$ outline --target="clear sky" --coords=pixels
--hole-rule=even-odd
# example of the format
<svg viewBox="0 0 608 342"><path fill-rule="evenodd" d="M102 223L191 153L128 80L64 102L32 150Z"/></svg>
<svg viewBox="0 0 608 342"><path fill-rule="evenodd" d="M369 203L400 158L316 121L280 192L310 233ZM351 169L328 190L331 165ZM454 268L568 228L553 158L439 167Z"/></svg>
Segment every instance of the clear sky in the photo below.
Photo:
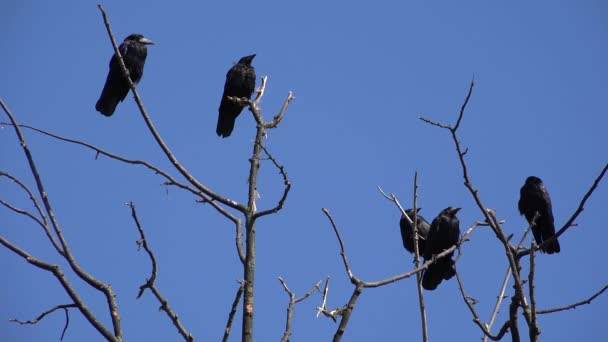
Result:
<svg viewBox="0 0 608 342"><path fill-rule="evenodd" d="M279 128L269 132L265 145L284 166L294 186L283 211L258 222L255 341L276 341L282 335L288 298L277 279L279 275L300 295L320 279L332 276L328 306L344 306L353 290L342 265L337 242L321 207L329 208L339 226L354 273L364 280L377 280L410 270L412 257L402 249L398 226L399 211L377 193L376 185L399 196L405 207L411 206L413 174L418 170L421 214L430 220L446 206L460 206L461 231L482 217L464 186L457 158L448 132L421 123L419 115L452 124L474 76L477 83L460 131L473 182L486 206L496 209L507 233L519 238L527 223L517 212L518 191L528 175L541 176L551 194L556 224L561 228L607 160L608 92L608 3L599 1L490 2L486 1L385 2L279 1L260 2L214 1L184 3L137 1L104 3L119 42L129 33L142 33L157 43L149 49L144 76L138 88L152 119L179 160L202 182L222 194L243 202L255 123L249 111L241 113L232 136L221 140L214 132L226 71L242 56L257 53L253 63L259 76L268 75L268 88L262 104L266 119L275 114L290 89L296 97ZM181 338L149 292L136 301L137 290L150 273L149 259L135 244L138 235L125 202L134 201L159 262L158 285L191 333L200 341L219 341L242 271L235 249L233 226L209 206L195 203L191 195L160 185L165 180L140 167L124 165L81 148L25 132L63 231L80 263L95 276L111 284L116 291L126 341L177 341ZM0 2L0 95L20 122L86 141L129 158L146 160L166 170L172 169L146 128L130 95L108 119L93 109L102 88L112 51L96 1L49 2L12 0ZM605 253L608 187L602 182L573 228L560 238L561 254L538 256L536 278L538 308L550 308L582 300L608 283ZM8 323L11 318L28 319L55 305L70 302L55 278L1 248L0 265L4 271L0 287L0 341L58 341L64 322L64 313L57 312L33 327ZM345 341L420 340L420 322L414 278L377 289L363 291L345 334ZM489 230L481 228L465 246L458 266L469 294L478 300L477 309L487 321L506 267L505 252ZM476 341L481 335L452 280L425 294L431 341ZM543 341L606 341L607 295L578 310L539 316ZM110 324L103 298L76 279L46 241L40 229L25 218L0 207L0 234L38 257L60 264L98 317ZM322 298L317 294L296 306L293 324L293 341L327 341L338 327L330 319L314 317ZM0 128L0 169L19 176L33 189L34 183L12 128ZM280 196L283 181L269 162L261 164L259 209L272 206ZM98 341L103 340L78 312L73 311L65 341ZM0 198L31 210L27 197L5 179L0 179ZM240 340L240 308L232 339ZM504 305L497 323L500 327L508 310Z"/></svg>

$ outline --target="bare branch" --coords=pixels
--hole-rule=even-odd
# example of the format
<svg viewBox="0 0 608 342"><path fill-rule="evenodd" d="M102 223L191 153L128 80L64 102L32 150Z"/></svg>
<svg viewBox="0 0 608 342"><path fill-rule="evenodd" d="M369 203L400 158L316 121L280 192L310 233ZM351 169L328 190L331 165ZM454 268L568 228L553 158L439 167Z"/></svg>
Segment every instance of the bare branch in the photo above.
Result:
<svg viewBox="0 0 608 342"><path fill-rule="evenodd" d="M509 309L509 320L507 323L511 332L512 342L519 342L520 340L519 332L518 327L518 323L517 312L520 305L523 301L519 297L518 299L519 293L516 289L511 301Z"/></svg>
<svg viewBox="0 0 608 342"><path fill-rule="evenodd" d="M264 124L265 128L276 128L278 124L282 121L283 116L292 100L296 99L295 98L295 97L291 91L289 91L287 97L278 113L274 116L272 121Z"/></svg>
<svg viewBox="0 0 608 342"><path fill-rule="evenodd" d="M48 223L47 218L42 209L36 197L30 189L20 180L16 177L6 172L0 170L0 175L9 179L15 183L25 191L36 209L42 220L42 223L38 218L34 219L44 228L48 228ZM57 243L52 235L49 230L47 235L52 242L56 249L60 250Z"/></svg>
<svg viewBox="0 0 608 342"><path fill-rule="evenodd" d="M17 136L23 151L28 161L29 167L37 186L38 192L42 199L42 202L61 245L63 253L62 255L67 261L71 268L76 274L80 278L85 281L88 285L103 293L106 298L114 330L114 334L115 338L121 340L123 336L120 322L120 318L114 292L109 285L97 279L83 269L76 261L69 248L59 224L56 218L40 175L38 171L31 153L19 126L14 116L3 101L0 98L0 105L9 118ZM89 313L85 317L100 331L101 325L90 312L82 310L80 305L82 314ZM84 307L84 303L73 298L76 303L81 303Z"/></svg>
<svg viewBox="0 0 608 342"><path fill-rule="evenodd" d="M528 324L530 321L529 310L525 301L525 295L519 271L519 264L515 257L516 252L514 247L510 245L509 240L506 236L494 214L493 211L485 209L487 208L482 202L477 191L473 186L469 177L467 165L464 157L467 151L463 151L459 140L457 136L457 130L462 120L466 107L469 102L474 84L474 80L472 80L470 85L468 94L461 108L457 122L455 127L453 128L448 125L444 125L436 123L424 118L419 118L425 122L449 130L457 153L458 155L465 186L469 191L478 207L484 216L486 221L490 226L498 239L504 246L509 265L513 271L512 275L515 283L515 288L518 294L517 299L521 300L521 305L524 310L524 315Z"/></svg>
<svg viewBox="0 0 608 342"><path fill-rule="evenodd" d="M188 332L179 319L176 313L174 312L165 298L160 292L156 286L155 282L157 275L157 265L156 258L149 246L142 226L137 215L136 208L133 202L127 203L131 210L131 214L140 235L140 238L137 242L138 246L144 248L150 259L152 266L152 270L150 278L147 279L145 284L141 285L137 296L138 300L143 294L146 289L150 289L154 295L161 304L160 310L165 312L184 339L186 341L190 342L194 341L194 337Z"/></svg>
<svg viewBox="0 0 608 342"><path fill-rule="evenodd" d="M285 330L280 342L287 342L292 334L291 329L291 324L293 316L293 311L295 304L308 298L315 290L319 290L319 287L321 283L321 279L307 292L301 297L297 298L294 292L289 289L286 283L282 278L283 277L278 277L278 279L289 296L290 300L287 309L287 316Z"/></svg>
<svg viewBox="0 0 608 342"><path fill-rule="evenodd" d="M414 249L415 253L414 264L415 268L418 268L420 264L420 254L418 242L419 238L418 233L417 220L418 222L417 207L417 192L418 186L417 182L418 174L416 170L414 177L413 209L413 220L412 225L413 229ZM422 286L422 276L420 272L416 273L417 290L418 294L422 328L423 342L428 342L428 333L427 320L424 300ZM399 203L395 198L395 202L400 208L403 212L403 208L399 204Z"/></svg>
<svg viewBox="0 0 608 342"><path fill-rule="evenodd" d="M316 317L318 318L320 313L323 313L327 316L329 316L326 310L327 306L327 299L329 287L329 283L330 277L329 274L326 278L325 284L322 297L322 305L317 307L317 313ZM336 321L335 317L331 316L334 320L334 322Z"/></svg>
<svg viewBox="0 0 608 342"><path fill-rule="evenodd" d="M291 183L284 169L284 166L280 165L276 160L262 144L261 146L262 150L263 150L270 160L279 171L283 178L283 182L285 187L282 196L275 207L270 209L259 212L254 215L254 218L256 218L270 214L276 213L282 209L291 188Z"/></svg>
<svg viewBox="0 0 608 342"><path fill-rule="evenodd" d="M356 285L352 295L346 307L340 310L335 310L335 315L340 315L341 317L340 323L333 338L333 341L336 342L340 341L344 333L349 321L351 315L353 311L358 298L363 290L363 287L360 283Z"/></svg>
<svg viewBox="0 0 608 342"><path fill-rule="evenodd" d="M505 295L507 285L509 280L511 276L511 270L510 266L508 266L501 288L497 297L497 301L496 302L488 324L487 325L487 330L490 331L494 323L499 311L502 302L504 298L508 298ZM530 231L533 224L535 224L536 220L539 217L538 212L533 219L531 224L524 232L517 245L516 249L518 250L523 243L527 235ZM486 342L489 335L484 335L481 342ZM507 326L508 328L507 322L503 327Z"/></svg>
<svg viewBox="0 0 608 342"><path fill-rule="evenodd" d="M224 335L222 340L223 342L227 342L229 338L230 333L234 317L237 311L238 305L242 296L244 289L245 284L244 280L239 282L239 287L235 296L235 298L231 307L231 309L226 326L224 330Z"/></svg>
<svg viewBox="0 0 608 342"><path fill-rule="evenodd" d="M1 236L0 237L0 244L24 259L26 261L34 266L52 273L61 284L76 306L94 328L109 341L119 342L120 338L116 337L100 323L79 296L76 291L68 281L58 265L51 264L34 257L25 251Z"/></svg>
<svg viewBox="0 0 608 342"><path fill-rule="evenodd" d="M242 263L244 263L245 255L243 250L242 233L242 227L241 220L219 205L203 192L188 185L178 181L167 172L146 161L142 160L129 159L107 151L89 143L65 137L34 127L26 125L18 125L22 128L26 128L58 140L78 145L92 150L96 152L96 157L102 155L121 162L128 164L143 166L168 180L163 185L172 185L187 191L202 199L196 201L202 203L208 203L221 214L230 220L235 224L236 232L236 244L238 253ZM2 125L13 126L9 123L0 123Z"/></svg>
<svg viewBox="0 0 608 342"><path fill-rule="evenodd" d="M456 268L456 277L459 289L461 293L463 300L469 309L473 316L473 320L480 328L484 334L484 337L487 337L494 341L500 340L508 330L509 325L505 324L497 336L493 336L489 330L489 327L483 324L474 306L478 302L466 294L463 283L460 277L458 270Z"/></svg>
<svg viewBox="0 0 608 342"><path fill-rule="evenodd" d="M531 321L529 325L529 331L530 341L534 342L538 341L538 337L540 333L540 330L537 324L536 315L536 307L535 288L534 284L535 266L535 244L532 240L530 250L531 250L530 257L530 266L528 280L529 289L531 317Z"/></svg>
<svg viewBox="0 0 608 342"><path fill-rule="evenodd" d="M573 309L577 308L577 307L582 305L589 304L596 298L598 297L604 292L608 289L608 285L606 285L600 290L588 298L579 302L572 304L556 308L541 310L537 310L536 314L547 314L562 311Z"/></svg>
<svg viewBox="0 0 608 342"><path fill-rule="evenodd" d="M469 90L464 102L461 107L457 121L453 129L454 132L458 129L462 120L464 113L465 110L472 94L473 89L474 85L474 77L471 81Z"/></svg>
<svg viewBox="0 0 608 342"><path fill-rule="evenodd" d="M355 285L359 280L354 276L347 259L343 240L335 223L332 216L326 208L322 208L322 210L329 219L340 245L341 254L343 261L345 267L349 278Z"/></svg>
<svg viewBox="0 0 608 342"><path fill-rule="evenodd" d="M50 309L43 312L39 316L32 320L23 321L16 319L11 319L10 321L24 325L25 324L32 324L30 325L36 324L40 321L47 315L57 310L62 309L65 311L66 318L66 322L62 331L60 339L62 341L69 325L69 308L78 308L77 304L71 303L73 304L66 304L58 305Z"/></svg>

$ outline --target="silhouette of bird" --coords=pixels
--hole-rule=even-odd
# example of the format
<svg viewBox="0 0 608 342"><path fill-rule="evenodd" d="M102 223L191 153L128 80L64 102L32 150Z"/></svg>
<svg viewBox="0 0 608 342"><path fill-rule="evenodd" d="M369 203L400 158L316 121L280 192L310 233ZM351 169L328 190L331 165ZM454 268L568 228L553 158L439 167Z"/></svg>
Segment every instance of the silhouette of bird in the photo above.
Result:
<svg viewBox="0 0 608 342"><path fill-rule="evenodd" d="M245 106L229 100L227 97L245 97L250 99L255 87L256 76L254 67L250 64L256 55L255 54L243 57L227 72L225 85L220 105L216 131L217 135L224 138L230 136L233 130L236 119Z"/></svg>
<svg viewBox="0 0 608 342"><path fill-rule="evenodd" d="M411 253L415 253L414 244L413 225L408 222L408 221L403 214L400 220L400 230L404 248ZM430 227L429 223L420 215L416 215L417 217L418 246L419 254L422 255L425 251L426 241ZM410 219L414 220L414 209L407 209L406 213ZM417 208L417 212L419 212L421 208Z"/></svg>
<svg viewBox="0 0 608 342"><path fill-rule="evenodd" d="M548 193L541 179L534 176L530 176L526 180L520 191L520 198L518 203L518 207L521 215L525 215L526 220L531 224L536 212L540 214L536 221L536 225L532 229L535 241L539 245L550 238L555 235L554 219L552 211L551 201ZM551 254L560 252L560 246L556 237L554 240L541 248L541 251Z"/></svg>
<svg viewBox="0 0 608 342"><path fill-rule="evenodd" d="M117 55L113 54L109 64L109 70L103 90L99 99L96 104L96 110L108 117L113 114L118 103L123 101L127 95L130 89L128 82L123 75ZM141 80L147 55L147 45L154 44L154 42L146 38L140 34L131 34L120 44L119 49L132 81L136 84Z"/></svg>
<svg viewBox="0 0 608 342"><path fill-rule="evenodd" d="M433 256L438 254L458 243L460 234L459 221L456 214L461 208L448 207L441 211L439 215L432 221L426 243L426 247L424 255L425 262L431 260ZM435 290L442 280L448 280L455 275L454 261L452 260L453 252L442 258L437 260L423 273L422 286L427 290Z"/></svg>

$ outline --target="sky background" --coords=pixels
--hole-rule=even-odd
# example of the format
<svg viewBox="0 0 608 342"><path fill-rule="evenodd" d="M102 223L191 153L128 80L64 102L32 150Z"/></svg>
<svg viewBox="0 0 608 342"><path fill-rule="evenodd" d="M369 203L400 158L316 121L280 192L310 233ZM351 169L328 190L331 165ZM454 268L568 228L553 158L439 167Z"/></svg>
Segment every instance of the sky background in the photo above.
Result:
<svg viewBox="0 0 608 342"><path fill-rule="evenodd" d="M144 76L138 89L154 123L181 163L209 188L238 201L246 202L248 165L256 126L250 112L243 111L230 138L220 140L215 133L218 107L227 70L242 56L257 53L253 64L259 76L268 75L268 87L262 105L266 120L275 115L290 89L296 96L278 129L269 131L266 146L286 169L293 186L283 212L258 220L255 319L255 341L277 341L283 333L287 295L276 278L281 275L299 296L324 277L331 276L328 304L331 309L346 304L353 290L342 265L337 240L321 208L328 208L339 226L354 273L365 281L379 280L412 269L412 258L402 247L398 225L400 214L394 205L379 195L376 186L397 195L405 207L411 207L413 174L419 172L419 205L429 222L446 206L460 206L461 232L482 216L463 184L458 159L448 132L420 122L419 116L453 124L473 76L477 83L459 132L473 183L486 206L495 208L506 233L520 237L527 224L517 211L518 192L527 175L541 176L550 192L557 227L563 226L607 160L608 81L608 2L588 1L490 2L486 1L384 2L285 1L103 2L118 42L131 33L142 33L157 43L149 48ZM145 169L101 157L88 150L27 131L25 135L66 238L81 266L116 290L126 341L181 341L181 337L149 292L136 301L137 290L150 274L150 260L135 244L138 234L125 202L134 201L159 265L158 286L191 333L200 341L219 341L243 270L234 247L234 226L207 205L197 204L190 194L160 185L165 180ZM177 175L147 130L130 94L109 119L93 109L105 81L112 50L96 1L48 2L8 0L0 3L0 94L19 122L85 141L125 157L146 160ZM585 299L608 283L605 253L608 188L603 181L572 228L560 238L561 254L538 255L536 274L537 306L543 310ZM20 326L7 321L12 318L29 319L53 306L71 301L51 274L31 266L8 250L0 247L0 266L4 271L0 287L0 341L58 341L64 324L64 313L54 313L35 326ZM346 341L421 340L420 321L415 281L411 278L377 289L366 289L359 299L344 337ZM475 308L487 322L507 265L503 249L489 229L479 228L465 246L458 266L469 295L480 301ZM454 279L425 294L431 341L476 341L481 335L461 297ZM38 225L1 207L0 234L39 258L59 264L92 310L108 327L110 322L104 298L75 277L47 241ZM606 341L607 295L573 311L539 316L542 341ZM317 294L296 306L293 323L293 341L327 341L339 326L326 318L314 318L322 297ZM0 169L17 176L34 189L35 184L12 128L0 128ZM269 162L261 163L258 209L274 206L282 191L282 178ZM73 311L64 342L103 340L78 311ZM33 209L26 195L6 179L0 179L0 198L29 211ZM232 340L240 340L240 307L232 331ZM493 332L503 324L508 310L504 305ZM522 338L528 333L520 319Z"/></svg>

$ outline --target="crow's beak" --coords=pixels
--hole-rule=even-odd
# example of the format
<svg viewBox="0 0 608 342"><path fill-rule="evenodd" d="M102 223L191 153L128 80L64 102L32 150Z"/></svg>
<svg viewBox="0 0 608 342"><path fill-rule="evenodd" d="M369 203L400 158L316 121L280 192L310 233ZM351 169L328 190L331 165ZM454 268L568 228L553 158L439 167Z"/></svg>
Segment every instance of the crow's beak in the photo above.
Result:
<svg viewBox="0 0 608 342"><path fill-rule="evenodd" d="M422 208L418 207L416 212L418 213Z"/></svg>
<svg viewBox="0 0 608 342"><path fill-rule="evenodd" d="M154 45L155 43L151 40L144 37L139 40L139 42L147 45Z"/></svg>
<svg viewBox="0 0 608 342"><path fill-rule="evenodd" d="M451 210L451 214L454 215L460 210L462 209L459 207L456 208L452 208Z"/></svg>

